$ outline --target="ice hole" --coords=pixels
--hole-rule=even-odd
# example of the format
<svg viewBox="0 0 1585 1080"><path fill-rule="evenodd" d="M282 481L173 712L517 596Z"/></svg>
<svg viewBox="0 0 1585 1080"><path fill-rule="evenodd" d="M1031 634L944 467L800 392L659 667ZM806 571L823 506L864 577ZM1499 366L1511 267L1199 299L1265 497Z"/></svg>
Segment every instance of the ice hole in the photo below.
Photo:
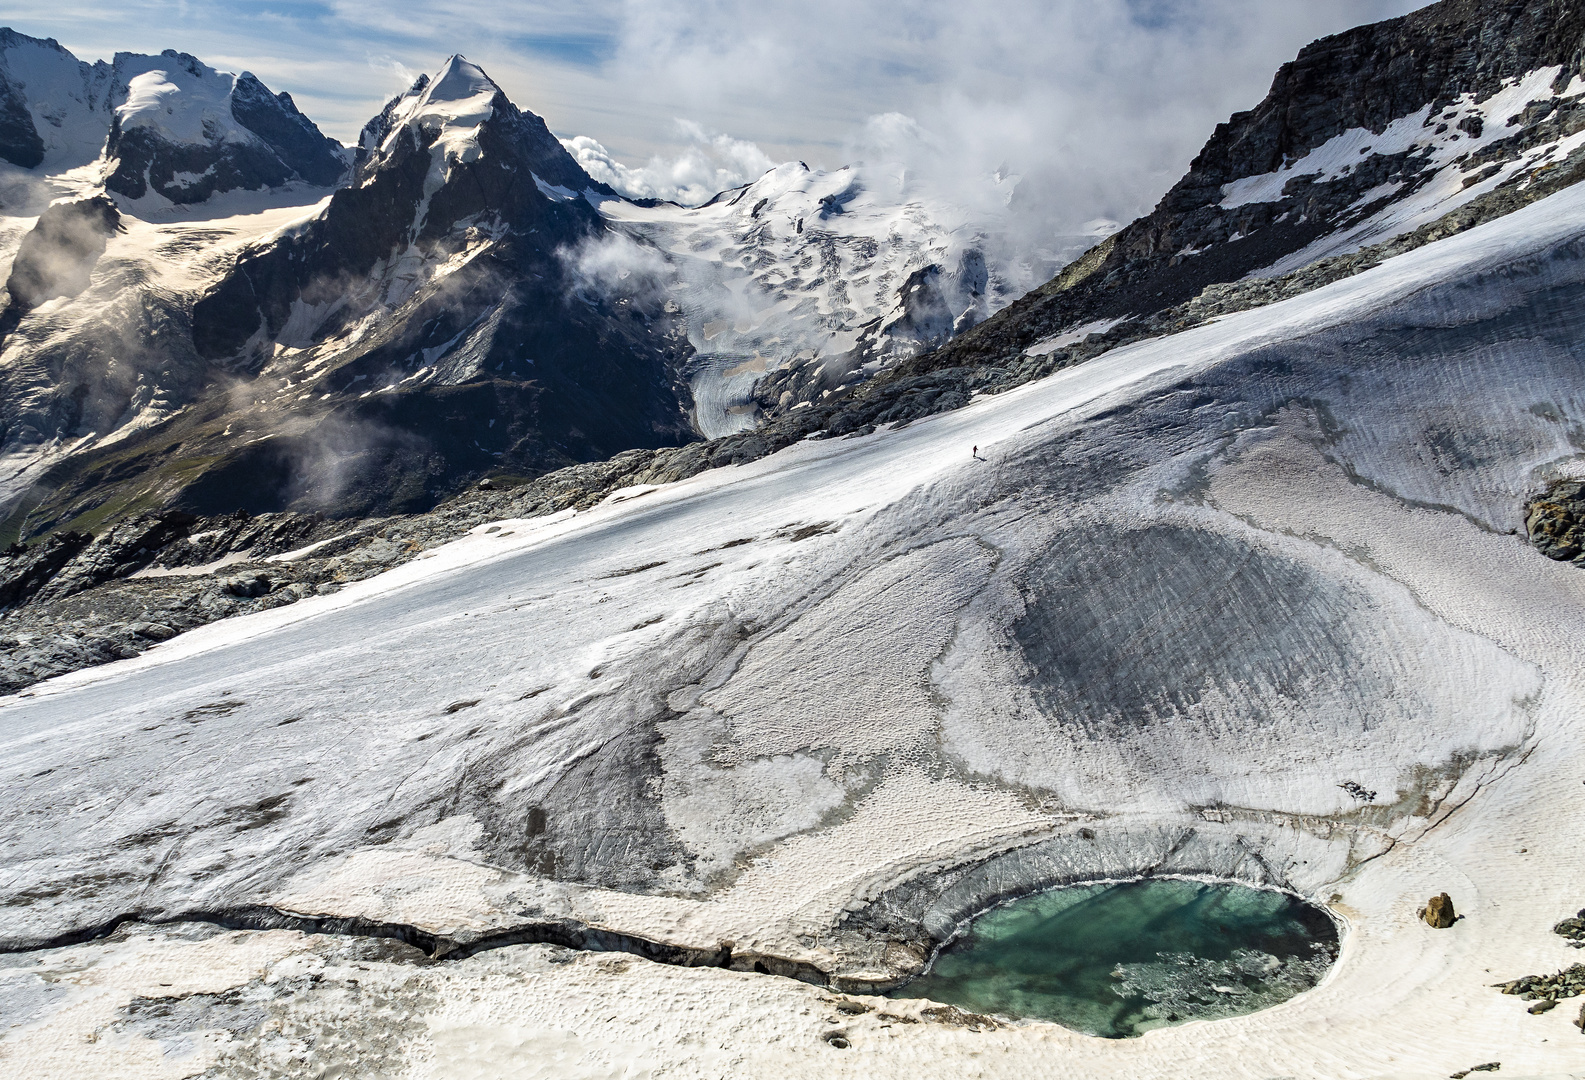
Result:
<svg viewBox="0 0 1585 1080"><path fill-rule="evenodd" d="M939 949L925 973L890 996L932 999L978 1013L1051 1021L1085 1033L1110 1038L1134 1037L1159 1026L1245 1014L1273 1006L1317 985L1337 957L1340 934L1327 912L1288 893L1227 882L1155 878L1128 882L1068 886L1026 896L981 913Z"/></svg>

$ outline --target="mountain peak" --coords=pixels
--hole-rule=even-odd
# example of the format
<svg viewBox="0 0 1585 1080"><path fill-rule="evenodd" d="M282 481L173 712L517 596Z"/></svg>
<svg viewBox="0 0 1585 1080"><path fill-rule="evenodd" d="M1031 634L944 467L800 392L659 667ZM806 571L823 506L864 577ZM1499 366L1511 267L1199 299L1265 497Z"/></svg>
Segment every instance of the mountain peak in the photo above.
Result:
<svg viewBox="0 0 1585 1080"><path fill-rule="evenodd" d="M426 104L466 101L483 97L487 101L501 90L480 67L470 62L460 54L453 54L445 63L433 81L428 84L424 98Z"/></svg>

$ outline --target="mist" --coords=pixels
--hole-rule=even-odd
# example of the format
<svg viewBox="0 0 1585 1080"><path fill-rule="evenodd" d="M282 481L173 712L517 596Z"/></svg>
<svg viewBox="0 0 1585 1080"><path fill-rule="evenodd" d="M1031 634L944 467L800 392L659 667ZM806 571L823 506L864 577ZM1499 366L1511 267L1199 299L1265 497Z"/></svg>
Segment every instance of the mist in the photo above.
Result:
<svg viewBox="0 0 1585 1080"><path fill-rule="evenodd" d="M109 10L98 4L24 0L10 5L6 21L23 32L56 37L84 58L107 57L117 49L180 48L225 68L253 70L274 89L287 90L326 131L348 142L387 97L456 50L485 66L518 104L540 114L597 177L635 196L701 202L717 189L751 180L769 164L798 159L825 170L884 154L947 198L967 203L1007 194L1007 177L1017 177L1012 207L1023 226L1050 234L1077 235L1098 219L1125 222L1154 206L1220 121L1261 99L1277 67L1316 37L1419 7L1403 0L1008 0L993 5L930 0L904 5L878 0L613 0L512 2L481 6L459 0L289 2L246 10L222 0L189 0L179 5L133 0Z"/></svg>

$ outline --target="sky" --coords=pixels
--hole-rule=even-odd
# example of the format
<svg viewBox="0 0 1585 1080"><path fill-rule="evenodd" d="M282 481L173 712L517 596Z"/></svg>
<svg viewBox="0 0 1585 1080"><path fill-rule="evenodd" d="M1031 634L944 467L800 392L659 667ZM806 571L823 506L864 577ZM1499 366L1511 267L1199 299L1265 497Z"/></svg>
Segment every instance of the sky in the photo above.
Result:
<svg viewBox="0 0 1585 1080"><path fill-rule="evenodd" d="M774 163L798 158L819 169L882 158L959 202L1015 196L1033 228L1077 231L1100 219L1126 221L1148 210L1180 175L1217 123L1262 99L1278 66L1316 37L1419 7L1403 0L650 0L537 0L493 3L458 0L159 0L7 0L0 22L33 36L53 37L84 60L176 48L224 70L251 70L275 90L286 90L327 133L348 142L384 100L458 51L484 67L518 105L542 115L595 174L636 194L693 200L749 180Z"/></svg>

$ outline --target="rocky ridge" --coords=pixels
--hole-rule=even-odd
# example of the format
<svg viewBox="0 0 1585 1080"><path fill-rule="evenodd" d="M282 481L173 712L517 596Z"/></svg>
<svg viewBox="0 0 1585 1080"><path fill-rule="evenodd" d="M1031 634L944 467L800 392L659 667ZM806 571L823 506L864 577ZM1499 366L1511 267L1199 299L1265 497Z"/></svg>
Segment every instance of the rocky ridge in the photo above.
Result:
<svg viewBox="0 0 1585 1080"><path fill-rule="evenodd" d="M1045 342L1130 320L1153 319L1220 286L1251 277L1281 276L1330 255L1347 255L1399 238L1491 194L1512 195L1577 167L1585 114L1580 77L1585 35L1585 12L1565 0L1497 4L1446 0L1417 12L1317 41L1280 69L1264 102L1220 125L1185 175L1150 213L1102 242L1048 283L930 355L917 368L1017 368Z"/></svg>
<svg viewBox="0 0 1585 1080"><path fill-rule="evenodd" d="M154 287L139 254L113 243L80 307L23 317L6 343L4 439L8 453L23 456L72 440L72 450L11 498L13 528L31 532L92 528L136 513L170 509L197 515L292 510L351 517L425 510L487 472L537 474L638 446L673 446L695 438L679 373L690 352L683 331L655 298L617 288L586 294L565 252L606 236L608 226L581 193L612 197L582 171L536 115L518 110L481 70L458 57L393 101L365 130L350 184L335 191L321 209L263 239L206 258L211 277L195 294ZM172 225L163 251L186 271L188 229ZM132 306L137 314L112 328L85 307Z"/></svg>
<svg viewBox="0 0 1585 1080"><path fill-rule="evenodd" d="M322 187L335 185L346 171L346 156L340 144L322 134L285 93L274 94L250 72L235 76L214 70L190 55L169 49L157 56L122 52L108 62L82 62L52 39L37 39L0 27L0 159L20 168L44 172L103 160L105 189L137 201L153 193L173 204L199 203L219 192L277 187L293 180Z"/></svg>

